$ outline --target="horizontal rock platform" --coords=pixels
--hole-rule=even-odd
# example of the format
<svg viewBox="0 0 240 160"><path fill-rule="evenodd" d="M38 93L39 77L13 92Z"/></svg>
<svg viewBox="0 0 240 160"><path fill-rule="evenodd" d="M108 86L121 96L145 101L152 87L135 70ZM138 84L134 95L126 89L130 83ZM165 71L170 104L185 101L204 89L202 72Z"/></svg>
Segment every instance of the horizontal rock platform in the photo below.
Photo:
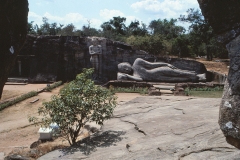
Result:
<svg viewBox="0 0 240 160"><path fill-rule="evenodd" d="M105 122L100 131L87 138L80 141L75 146L64 149L51 152L39 158L39 160L68 159L89 159L94 160L113 159L130 160L128 159L154 160L158 159L165 160L182 160L205 159L231 160L240 157L240 151L226 142L218 124L218 116L219 106L221 99L219 98L198 98L178 96L144 96L142 97L138 97L130 101L120 105L118 105L114 112L114 116L109 120Z"/></svg>

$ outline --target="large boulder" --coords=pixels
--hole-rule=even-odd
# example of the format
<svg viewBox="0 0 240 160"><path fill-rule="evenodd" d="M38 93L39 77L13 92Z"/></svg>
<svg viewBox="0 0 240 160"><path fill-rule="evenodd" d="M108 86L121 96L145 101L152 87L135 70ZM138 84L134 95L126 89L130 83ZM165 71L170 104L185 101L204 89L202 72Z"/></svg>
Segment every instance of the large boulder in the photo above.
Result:
<svg viewBox="0 0 240 160"><path fill-rule="evenodd" d="M211 25L216 33L218 33L218 40L224 44L225 44L228 50L229 54L230 61L230 65L228 77L225 83L224 93L220 107L219 122L220 127L224 134L228 143L229 143L240 149L240 100L240 71L239 73L240 65L240 56L239 52L240 48L240 21L239 16L240 12L239 8L240 8L240 0L198 0L201 9L203 14L208 21Z"/></svg>
<svg viewBox="0 0 240 160"><path fill-rule="evenodd" d="M26 0L1 0L0 3L0 57L0 99L1 97L3 88L6 81L10 72L14 65L15 61L20 49L24 42L27 32L27 28L28 6L28 1Z"/></svg>

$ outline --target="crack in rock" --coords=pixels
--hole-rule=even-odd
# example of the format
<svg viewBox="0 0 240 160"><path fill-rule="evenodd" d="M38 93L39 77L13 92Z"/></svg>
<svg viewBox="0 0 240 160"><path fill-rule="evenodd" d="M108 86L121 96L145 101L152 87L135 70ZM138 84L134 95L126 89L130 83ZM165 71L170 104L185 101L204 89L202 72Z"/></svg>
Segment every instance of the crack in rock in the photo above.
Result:
<svg viewBox="0 0 240 160"><path fill-rule="evenodd" d="M158 107L150 109L148 111L142 112L133 113L129 114L119 115L115 115L111 118L121 118L126 117L131 115L140 114L148 113L153 110L157 109Z"/></svg>
<svg viewBox="0 0 240 160"><path fill-rule="evenodd" d="M132 124L136 127L133 128L135 129L139 132L145 135L146 137L147 134L136 125L138 124L133 123L133 122L121 120L121 121Z"/></svg>
<svg viewBox="0 0 240 160"><path fill-rule="evenodd" d="M193 153L199 153L207 151L222 152L223 152L222 149L231 149L231 150L235 148L225 147L211 147L209 148L204 148L199 150L195 150L181 155L179 156L178 160L180 160L185 157Z"/></svg>
<svg viewBox="0 0 240 160"><path fill-rule="evenodd" d="M188 98L186 99L179 99L172 102L176 102L183 101L188 101L193 99L197 99L195 98Z"/></svg>
<svg viewBox="0 0 240 160"><path fill-rule="evenodd" d="M128 152L132 152L129 150L130 146L129 144L128 144L126 144L126 149L127 147Z"/></svg>
<svg viewBox="0 0 240 160"><path fill-rule="evenodd" d="M171 133L175 135L181 135L186 133L190 130L193 129L204 126L206 124L204 123L201 124L197 126L194 126L189 128L178 131L176 131L172 129L171 128ZM178 132L180 133L175 133Z"/></svg>
<svg viewBox="0 0 240 160"><path fill-rule="evenodd" d="M212 131L213 130L210 130L196 134L193 138L198 137L196 136L201 136L205 134L213 134Z"/></svg>
<svg viewBox="0 0 240 160"><path fill-rule="evenodd" d="M181 110L183 114L185 114L184 109L178 108L173 108L176 110Z"/></svg>

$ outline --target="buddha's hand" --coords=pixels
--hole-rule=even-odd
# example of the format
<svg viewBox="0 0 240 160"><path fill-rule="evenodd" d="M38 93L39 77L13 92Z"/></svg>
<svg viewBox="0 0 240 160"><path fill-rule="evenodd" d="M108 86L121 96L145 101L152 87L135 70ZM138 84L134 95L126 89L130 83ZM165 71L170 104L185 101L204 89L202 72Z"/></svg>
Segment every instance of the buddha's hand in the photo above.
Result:
<svg viewBox="0 0 240 160"><path fill-rule="evenodd" d="M178 69L176 67L170 64L167 65L167 66L172 69Z"/></svg>

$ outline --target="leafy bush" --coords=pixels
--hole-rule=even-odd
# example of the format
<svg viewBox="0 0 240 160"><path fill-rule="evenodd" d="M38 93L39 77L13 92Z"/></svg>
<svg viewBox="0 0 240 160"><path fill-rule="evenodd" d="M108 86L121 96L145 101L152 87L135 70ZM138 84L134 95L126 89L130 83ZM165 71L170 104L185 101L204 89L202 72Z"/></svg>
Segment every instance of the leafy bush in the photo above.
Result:
<svg viewBox="0 0 240 160"><path fill-rule="evenodd" d="M10 106L20 102L24 100L35 96L39 94L35 91L30 91L32 92L29 92L20 96L21 97L18 97L13 100L6 103L0 104L0 111Z"/></svg>
<svg viewBox="0 0 240 160"><path fill-rule="evenodd" d="M76 80L75 80L67 84L61 89L59 94L52 97L50 102L43 103L43 107L39 107L38 113L43 116L40 120L35 117L29 117L29 121L39 125L49 126L50 123L57 123L63 137L66 138L71 145L76 143L77 138L81 129L86 123L90 121L95 121L98 125L103 125L103 121L108 119L112 116L114 107L116 106L116 97L107 89L100 86L96 86L90 77L94 70L92 69L84 69L82 74L77 75Z"/></svg>
<svg viewBox="0 0 240 160"><path fill-rule="evenodd" d="M126 41L127 43L136 47L141 50L143 50L151 54L156 55L161 55L165 54L165 50L164 37L162 35L158 34L154 35L151 36L149 35L143 36L130 36Z"/></svg>

